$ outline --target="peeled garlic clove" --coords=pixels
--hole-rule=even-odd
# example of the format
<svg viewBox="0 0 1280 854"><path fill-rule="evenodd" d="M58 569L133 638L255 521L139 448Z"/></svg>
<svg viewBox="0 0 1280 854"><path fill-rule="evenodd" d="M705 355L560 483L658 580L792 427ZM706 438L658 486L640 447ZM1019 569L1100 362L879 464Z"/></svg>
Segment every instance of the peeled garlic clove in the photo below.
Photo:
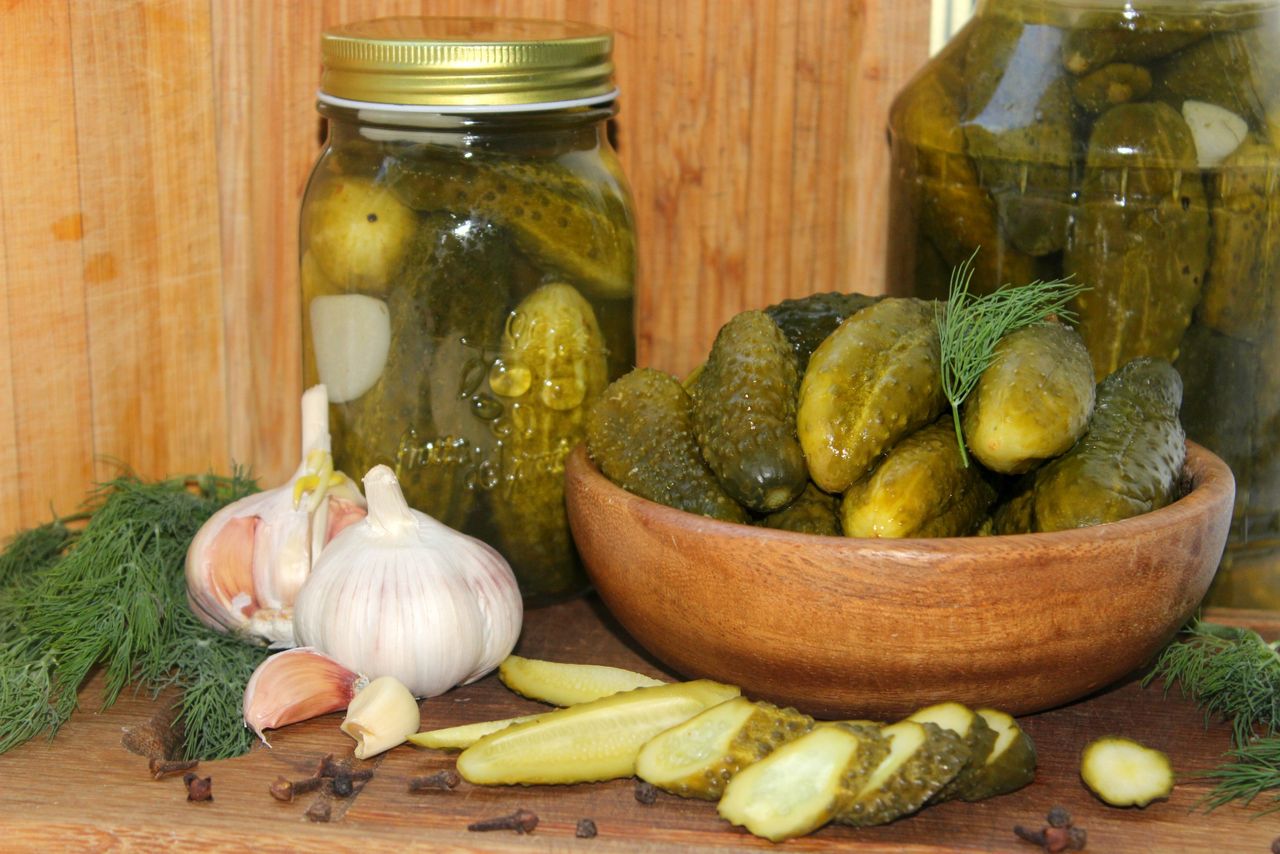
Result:
<svg viewBox="0 0 1280 854"><path fill-rule="evenodd" d="M420 715L417 701L405 686L393 677L384 676L375 679L358 692L348 707L347 715L340 728L358 742L354 754L357 758L366 759L404 743L410 735L417 733L420 723Z"/></svg>
<svg viewBox="0 0 1280 854"><path fill-rule="evenodd" d="M189 603L203 623L218 630L240 634L251 640L282 646L294 646L292 607L321 550L337 533L364 516L365 501L351 479L333 469L328 428L328 397L324 385L309 389L302 397L303 461L287 484L238 500L216 512L200 529L188 550L185 568Z"/></svg>
<svg viewBox="0 0 1280 854"><path fill-rule="evenodd" d="M246 686L243 704L243 716L246 725L266 743L264 730L277 728L347 708L367 680L316 650L304 646L272 655L257 667ZM415 729L417 721L415 704Z"/></svg>
<svg viewBox="0 0 1280 854"><path fill-rule="evenodd" d="M319 377L328 388L332 402L341 403L359 398L377 382L385 367L390 345L390 318L386 303L379 299L359 294L316 296L309 303L314 353Z"/></svg>
<svg viewBox="0 0 1280 854"><path fill-rule="evenodd" d="M1215 167L1236 150L1248 134L1248 125L1242 117L1218 105L1200 101L1188 100L1182 104L1182 114L1191 131L1197 152L1198 166L1202 169Z"/></svg>

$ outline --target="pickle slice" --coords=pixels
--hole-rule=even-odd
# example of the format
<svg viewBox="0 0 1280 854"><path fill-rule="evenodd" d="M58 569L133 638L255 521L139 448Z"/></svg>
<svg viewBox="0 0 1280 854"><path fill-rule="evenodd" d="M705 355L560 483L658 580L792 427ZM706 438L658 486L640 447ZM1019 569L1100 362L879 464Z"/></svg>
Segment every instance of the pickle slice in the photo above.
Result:
<svg viewBox="0 0 1280 854"><path fill-rule="evenodd" d="M975 711L996 735L994 743L981 766L970 774L958 794L965 801L975 801L1008 793L1027 785L1035 779L1036 753L1034 744L1011 716L995 709L981 708Z"/></svg>
<svg viewBox="0 0 1280 854"><path fill-rule="evenodd" d="M998 735L987 723L985 718L958 702L944 702L919 709L907 718L920 723L931 723L957 734L962 741L966 755L966 760L959 774L935 794L931 800L938 802L959 797L976 781L995 745Z"/></svg>
<svg viewBox="0 0 1280 854"><path fill-rule="evenodd" d="M536 719L541 715L528 715L510 718L486 721L420 732L408 737L408 741L416 745L429 748L461 750L469 747L481 738L516 724L525 723Z"/></svg>
<svg viewBox="0 0 1280 854"><path fill-rule="evenodd" d="M1120 737L1105 737L1090 742L1083 751L1080 771L1083 781L1090 790L1107 804L1120 807L1131 806L1145 807L1153 801L1165 799L1171 795L1174 784L1173 770L1167 755L1129 739Z"/></svg>
<svg viewBox="0 0 1280 854"><path fill-rule="evenodd" d="M458 756L457 771L469 782L482 785L537 784L564 784L605 780L634 775L637 755L643 745L657 734L683 722L711 706L740 695L739 688L706 680L698 680L637 689L547 713L529 722L514 725L481 738Z"/></svg>
<svg viewBox="0 0 1280 854"><path fill-rule="evenodd" d="M784 709L765 702L753 702L744 697L737 697L708 709L682 724L660 733L644 745L637 758L636 773L641 779L676 795L714 800L719 799L727 782L742 769L769 755L776 747L802 735L812 727L813 719L790 708Z"/></svg>
<svg viewBox="0 0 1280 854"><path fill-rule="evenodd" d="M746 768L731 778L717 807L720 816L733 824L744 827L753 834L777 842L807 834L825 825L835 817L846 797L847 781L864 779L869 769L874 768L888 752L888 746L875 728L840 724L823 724L797 739L781 746L762 760Z"/></svg>
<svg viewBox="0 0 1280 854"><path fill-rule="evenodd" d="M835 818L837 822L858 826L883 824L917 811L961 772L967 760L965 745L956 733L933 724L905 720L881 728L880 735L889 741L889 753L864 777L849 781L848 790L849 799L843 802Z"/></svg>
<svg viewBox="0 0 1280 854"><path fill-rule="evenodd" d="M666 684L660 680L625 669L600 665L562 663L510 655L499 666L499 679L511 690L525 697L558 706L568 706L600 699L623 691Z"/></svg>

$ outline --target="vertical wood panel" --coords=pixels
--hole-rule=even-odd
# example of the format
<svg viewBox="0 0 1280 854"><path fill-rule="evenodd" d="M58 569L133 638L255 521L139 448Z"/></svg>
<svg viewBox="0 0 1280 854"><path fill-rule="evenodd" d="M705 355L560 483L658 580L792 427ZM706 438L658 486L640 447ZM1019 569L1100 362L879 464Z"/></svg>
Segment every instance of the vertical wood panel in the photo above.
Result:
<svg viewBox="0 0 1280 854"><path fill-rule="evenodd" d="M4 501L18 505L12 522L26 525L50 519L52 508L62 515L74 511L93 472L93 428L89 381L86 370L87 348L76 128L70 108L74 101L68 7L64 1L24 5L7 11L4 18L6 52L0 66L0 91L22 95L7 99L0 124L0 209L6 246L4 269L10 347L3 370L12 441L6 442L4 470L16 472Z"/></svg>
<svg viewBox="0 0 1280 854"><path fill-rule="evenodd" d="M637 316L640 362L682 374L701 359L720 324L738 310L809 292L836 289L882 292L888 153L883 134L889 100L928 53L928 0L771 0L660 2L639 0L186 0L8 0L0 5L0 81L8 103L0 115L0 276L0 466L18 471L19 489L0 491L0 533L76 505L91 479L115 471L94 456L116 458L149 475L250 463L265 483L281 479L296 463L300 355L296 253L298 200L320 146L313 94L319 78L319 34L324 25L394 14L527 16L584 20L613 27L620 89L619 150L636 202L640 255Z"/></svg>
<svg viewBox="0 0 1280 854"><path fill-rule="evenodd" d="M99 478L115 473L114 457L146 476L159 476L179 470L227 467L226 391L219 246L219 214L212 90L212 45L208 5L194 0L161 4L120 0L95 0L71 4L77 129L83 217L90 376L93 388L95 445Z"/></svg>

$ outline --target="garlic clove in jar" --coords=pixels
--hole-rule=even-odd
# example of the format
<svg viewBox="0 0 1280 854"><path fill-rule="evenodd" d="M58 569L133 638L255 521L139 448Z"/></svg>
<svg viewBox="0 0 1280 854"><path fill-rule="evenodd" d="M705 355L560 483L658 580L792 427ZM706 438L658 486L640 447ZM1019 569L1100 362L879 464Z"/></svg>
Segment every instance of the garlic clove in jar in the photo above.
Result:
<svg viewBox="0 0 1280 854"><path fill-rule="evenodd" d="M368 502L368 516L345 530L325 547L295 604L294 627L299 641L323 651L351 670L377 676L394 676L416 697L430 697L476 679L497 667L513 648L522 624L522 602L514 575L504 558L489 545L460 533L409 507L391 468L376 465L364 478Z"/></svg>
<svg viewBox="0 0 1280 854"><path fill-rule="evenodd" d="M1186 100L1182 106L1182 114L1191 132L1197 152L1198 165L1202 170L1216 167L1239 147L1248 134L1248 125L1242 117L1218 105L1202 101Z"/></svg>
<svg viewBox="0 0 1280 854"><path fill-rule="evenodd" d="M283 646L293 646L292 606L321 549L344 528L364 518L364 499L351 479L333 469L328 428L328 401L326 388L320 384L302 395L303 460L288 483L244 498L219 510L202 526L188 549L185 567L189 605L202 622L220 631L242 634L249 640Z"/></svg>
<svg viewBox="0 0 1280 854"><path fill-rule="evenodd" d="M311 300L309 308L315 359L320 380L329 390L331 402L338 403L352 401L363 395L378 382L385 367L390 350L391 330L389 309L383 300L361 294L318 295Z"/></svg>
<svg viewBox="0 0 1280 854"><path fill-rule="evenodd" d="M260 664L247 682L243 703L243 716L246 725L266 743L265 730L274 729L347 708L357 694L369 682L366 678L343 667L331 658L313 649L300 647L272 655Z"/></svg>
<svg viewBox="0 0 1280 854"><path fill-rule="evenodd" d="M393 677L383 676L375 679L357 693L348 706L347 715L339 728L358 742L353 755L360 759L367 759L401 744L418 731L420 723L420 713L417 701L405 686Z"/></svg>

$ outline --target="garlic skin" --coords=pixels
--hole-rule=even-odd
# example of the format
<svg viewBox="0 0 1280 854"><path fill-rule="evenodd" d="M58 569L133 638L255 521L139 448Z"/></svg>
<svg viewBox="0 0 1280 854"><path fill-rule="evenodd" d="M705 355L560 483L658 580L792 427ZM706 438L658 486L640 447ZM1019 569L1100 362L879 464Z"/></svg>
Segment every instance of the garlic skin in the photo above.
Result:
<svg viewBox="0 0 1280 854"><path fill-rule="evenodd" d="M271 655L257 667L246 685L242 708L245 724L266 744L265 730L277 728L347 708L359 691L369 684L366 678L343 667L331 658L313 649L300 647Z"/></svg>
<svg viewBox="0 0 1280 854"><path fill-rule="evenodd" d="M351 479L333 469L328 426L328 398L325 386L317 385L302 396L302 462L287 484L240 499L215 513L201 528L188 549L185 568L189 603L194 613L207 625L220 631L241 634L248 640L286 647L294 645L292 606L322 548L343 529L361 520L365 513L365 501Z"/></svg>
<svg viewBox="0 0 1280 854"><path fill-rule="evenodd" d="M492 670L512 651L519 634L523 613L517 582L506 560L489 545L458 532L407 506L393 471L382 465L372 468L364 478L369 513L364 520L345 529L326 546L297 599L294 612L294 628L299 642L319 649L350 670L376 676L393 676L416 697L434 697L457 685L474 681Z"/></svg>
<svg viewBox="0 0 1280 854"><path fill-rule="evenodd" d="M355 758L367 759L405 742L410 735L416 734L420 726L420 713L417 701L405 686L393 677L383 676L374 680L358 692L348 706L346 717L340 727L342 731L356 740Z"/></svg>

